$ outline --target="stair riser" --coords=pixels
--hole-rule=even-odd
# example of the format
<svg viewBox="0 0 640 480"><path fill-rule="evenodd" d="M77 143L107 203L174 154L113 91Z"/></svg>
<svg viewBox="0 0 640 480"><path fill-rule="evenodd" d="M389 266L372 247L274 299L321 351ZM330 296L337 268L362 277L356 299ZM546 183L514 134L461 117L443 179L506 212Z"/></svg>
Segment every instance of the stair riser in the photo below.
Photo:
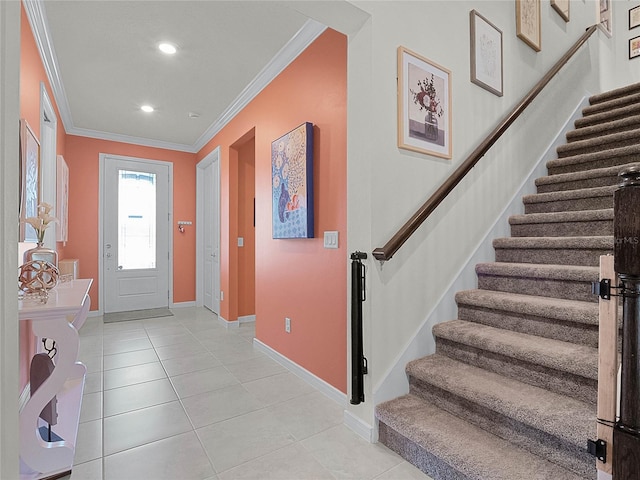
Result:
<svg viewBox="0 0 640 480"><path fill-rule="evenodd" d="M597 381L565 372L558 371L541 366L477 348L436 337L436 351L457 360L536 386L592 404L596 404L597 394Z"/></svg>
<svg viewBox="0 0 640 480"><path fill-rule="evenodd" d="M586 188L592 188L619 185L619 177L617 175L611 175L571 181L553 183L549 183L537 185L537 193L545 193L565 191L576 190Z"/></svg>
<svg viewBox="0 0 640 480"><path fill-rule="evenodd" d="M410 392L430 403L484 429L485 430L518 446L589 479L596 479L596 472L593 457L586 453L583 445L572 444L531 426L460 397L414 377L410 377Z"/></svg>
<svg viewBox="0 0 640 480"><path fill-rule="evenodd" d="M640 116L630 118L627 120L619 120L611 125L604 124L599 128L592 128L586 130L587 127L581 128L568 132L566 136L566 139L569 144L578 141L594 139L610 133L615 129L615 133L621 133L640 128Z"/></svg>
<svg viewBox="0 0 640 480"><path fill-rule="evenodd" d="M607 158L598 158L588 161L577 163L561 165L553 165L548 168L549 175L553 175L565 173L569 173L589 170L603 168L625 165L629 163L638 162L640 161L640 154L630 154L630 155L606 157Z"/></svg>
<svg viewBox="0 0 640 480"><path fill-rule="evenodd" d="M633 106L640 103L640 94L636 92L637 93L630 93L616 97L613 97L603 101L598 101L583 109L581 115L585 118L592 115L604 112L610 112L629 106Z"/></svg>
<svg viewBox="0 0 640 480"><path fill-rule="evenodd" d="M585 266L598 266L600 255L613 254L612 250L604 249L588 249L574 250L552 249L507 249L495 248L496 262L551 264Z"/></svg>
<svg viewBox="0 0 640 480"><path fill-rule="evenodd" d="M593 347L598 347L598 331L597 326L570 322L562 322L555 320L518 313L485 309L471 306L458 305L458 319L465 320L490 326L532 335Z"/></svg>
<svg viewBox="0 0 640 480"><path fill-rule="evenodd" d="M518 224L511 225L511 237L551 237L574 236L608 236L613 235L613 220L604 220L602 221L552 223Z"/></svg>
<svg viewBox="0 0 640 480"><path fill-rule="evenodd" d="M635 145L639 144L637 138L627 138L614 141L610 141L586 146L580 146L570 143L560 147L557 150L558 159L567 157L584 154L600 152L611 149Z"/></svg>
<svg viewBox="0 0 640 480"><path fill-rule="evenodd" d="M473 480L432 454L426 449L405 437L380 420L378 431L379 441L413 465L431 477L435 480Z"/></svg>
<svg viewBox="0 0 640 480"><path fill-rule="evenodd" d="M613 208L613 196L602 196L563 200L547 202L536 202L532 203L528 202L524 204L526 214L537 213L546 213L559 212L574 211L595 210Z"/></svg>
<svg viewBox="0 0 640 480"><path fill-rule="evenodd" d="M597 303L598 297L591 293L591 282L586 282L557 279L532 278L505 276L487 275L480 274L478 277L478 288L486 290L533 295L537 295L556 298ZM593 281L599 280L594 277Z"/></svg>

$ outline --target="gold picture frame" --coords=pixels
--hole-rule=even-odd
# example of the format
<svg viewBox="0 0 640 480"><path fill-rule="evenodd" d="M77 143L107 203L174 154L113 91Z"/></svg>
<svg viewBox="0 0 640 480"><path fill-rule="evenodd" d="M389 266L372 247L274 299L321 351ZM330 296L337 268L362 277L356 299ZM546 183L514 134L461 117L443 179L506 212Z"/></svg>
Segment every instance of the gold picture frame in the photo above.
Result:
<svg viewBox="0 0 640 480"><path fill-rule="evenodd" d="M403 149L447 159L452 159L451 72L447 69L404 47L400 46L397 50L398 86L398 147Z"/></svg>
<svg viewBox="0 0 640 480"><path fill-rule="evenodd" d="M540 0L516 0L516 33L519 38L537 52L541 51L541 23Z"/></svg>

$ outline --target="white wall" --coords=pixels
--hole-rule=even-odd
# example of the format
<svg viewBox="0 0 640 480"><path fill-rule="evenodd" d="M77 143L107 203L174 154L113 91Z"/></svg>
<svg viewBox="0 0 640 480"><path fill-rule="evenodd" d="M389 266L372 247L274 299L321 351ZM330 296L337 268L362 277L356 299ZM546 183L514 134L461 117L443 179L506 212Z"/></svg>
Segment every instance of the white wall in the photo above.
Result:
<svg viewBox="0 0 640 480"><path fill-rule="evenodd" d="M367 23L349 36L348 99L348 250L370 251L383 245L453 171L495 125L596 20L596 2L571 1L570 23L565 23L547 2L542 2L542 51L537 53L516 37L515 1L355 1L351 3L369 15ZM611 39L598 31L509 131L392 259L383 265L368 256L368 299L364 306L365 355L369 361L369 372L365 380L365 404L350 407L350 414L372 425L376 391L467 259L585 94L597 92L639 80L621 46L628 38L627 24L621 19L633 2L614 1L615 28L622 29ZM396 134L396 48L401 45L451 70L453 101L453 160L445 160L398 149ZM469 12L474 8L503 31L504 57L504 96L499 98L469 81ZM433 323L455 318L455 305L451 305L450 313L428 320ZM420 355L434 352L433 339L425 344ZM601 73L600 64L621 74ZM475 288L474 283L462 287Z"/></svg>
<svg viewBox="0 0 640 480"><path fill-rule="evenodd" d="M18 236L18 223L17 219L18 203L18 180L19 87L20 2L4 2L0 3L0 194L2 200L0 212L0 327L0 377L2 384L0 391L0 478L10 480L18 478L18 422L17 418L18 404L18 344L17 291L16 275L18 264L17 254Z"/></svg>

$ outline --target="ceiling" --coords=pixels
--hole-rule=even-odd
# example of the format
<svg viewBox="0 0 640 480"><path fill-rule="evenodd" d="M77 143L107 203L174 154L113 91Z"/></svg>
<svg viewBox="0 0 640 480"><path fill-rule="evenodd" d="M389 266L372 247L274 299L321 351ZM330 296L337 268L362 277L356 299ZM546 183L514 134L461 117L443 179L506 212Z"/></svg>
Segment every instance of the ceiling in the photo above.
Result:
<svg viewBox="0 0 640 480"><path fill-rule="evenodd" d="M41 52L66 133L194 152L198 150L327 27L312 19L297 8L306 2L234 0L160 1L26 0L25 6ZM156 47L161 40L176 44L178 51L174 56L165 56ZM318 3L337 5L341 2L335 2L309 2L308 10L320 9ZM156 110L146 114L139 109L142 104L151 104Z"/></svg>

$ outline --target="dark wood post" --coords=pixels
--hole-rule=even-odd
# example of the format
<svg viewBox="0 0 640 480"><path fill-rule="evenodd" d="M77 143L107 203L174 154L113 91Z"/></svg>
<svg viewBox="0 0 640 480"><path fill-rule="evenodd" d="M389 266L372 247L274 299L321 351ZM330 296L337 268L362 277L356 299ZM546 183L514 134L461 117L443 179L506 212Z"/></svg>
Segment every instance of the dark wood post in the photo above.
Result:
<svg viewBox="0 0 640 480"><path fill-rule="evenodd" d="M613 469L616 480L640 480L640 167L635 166L626 169L620 173L621 181L619 189L614 193L614 241L615 269L618 273L622 286L623 305L622 360L620 403L620 417L614 428Z"/></svg>

